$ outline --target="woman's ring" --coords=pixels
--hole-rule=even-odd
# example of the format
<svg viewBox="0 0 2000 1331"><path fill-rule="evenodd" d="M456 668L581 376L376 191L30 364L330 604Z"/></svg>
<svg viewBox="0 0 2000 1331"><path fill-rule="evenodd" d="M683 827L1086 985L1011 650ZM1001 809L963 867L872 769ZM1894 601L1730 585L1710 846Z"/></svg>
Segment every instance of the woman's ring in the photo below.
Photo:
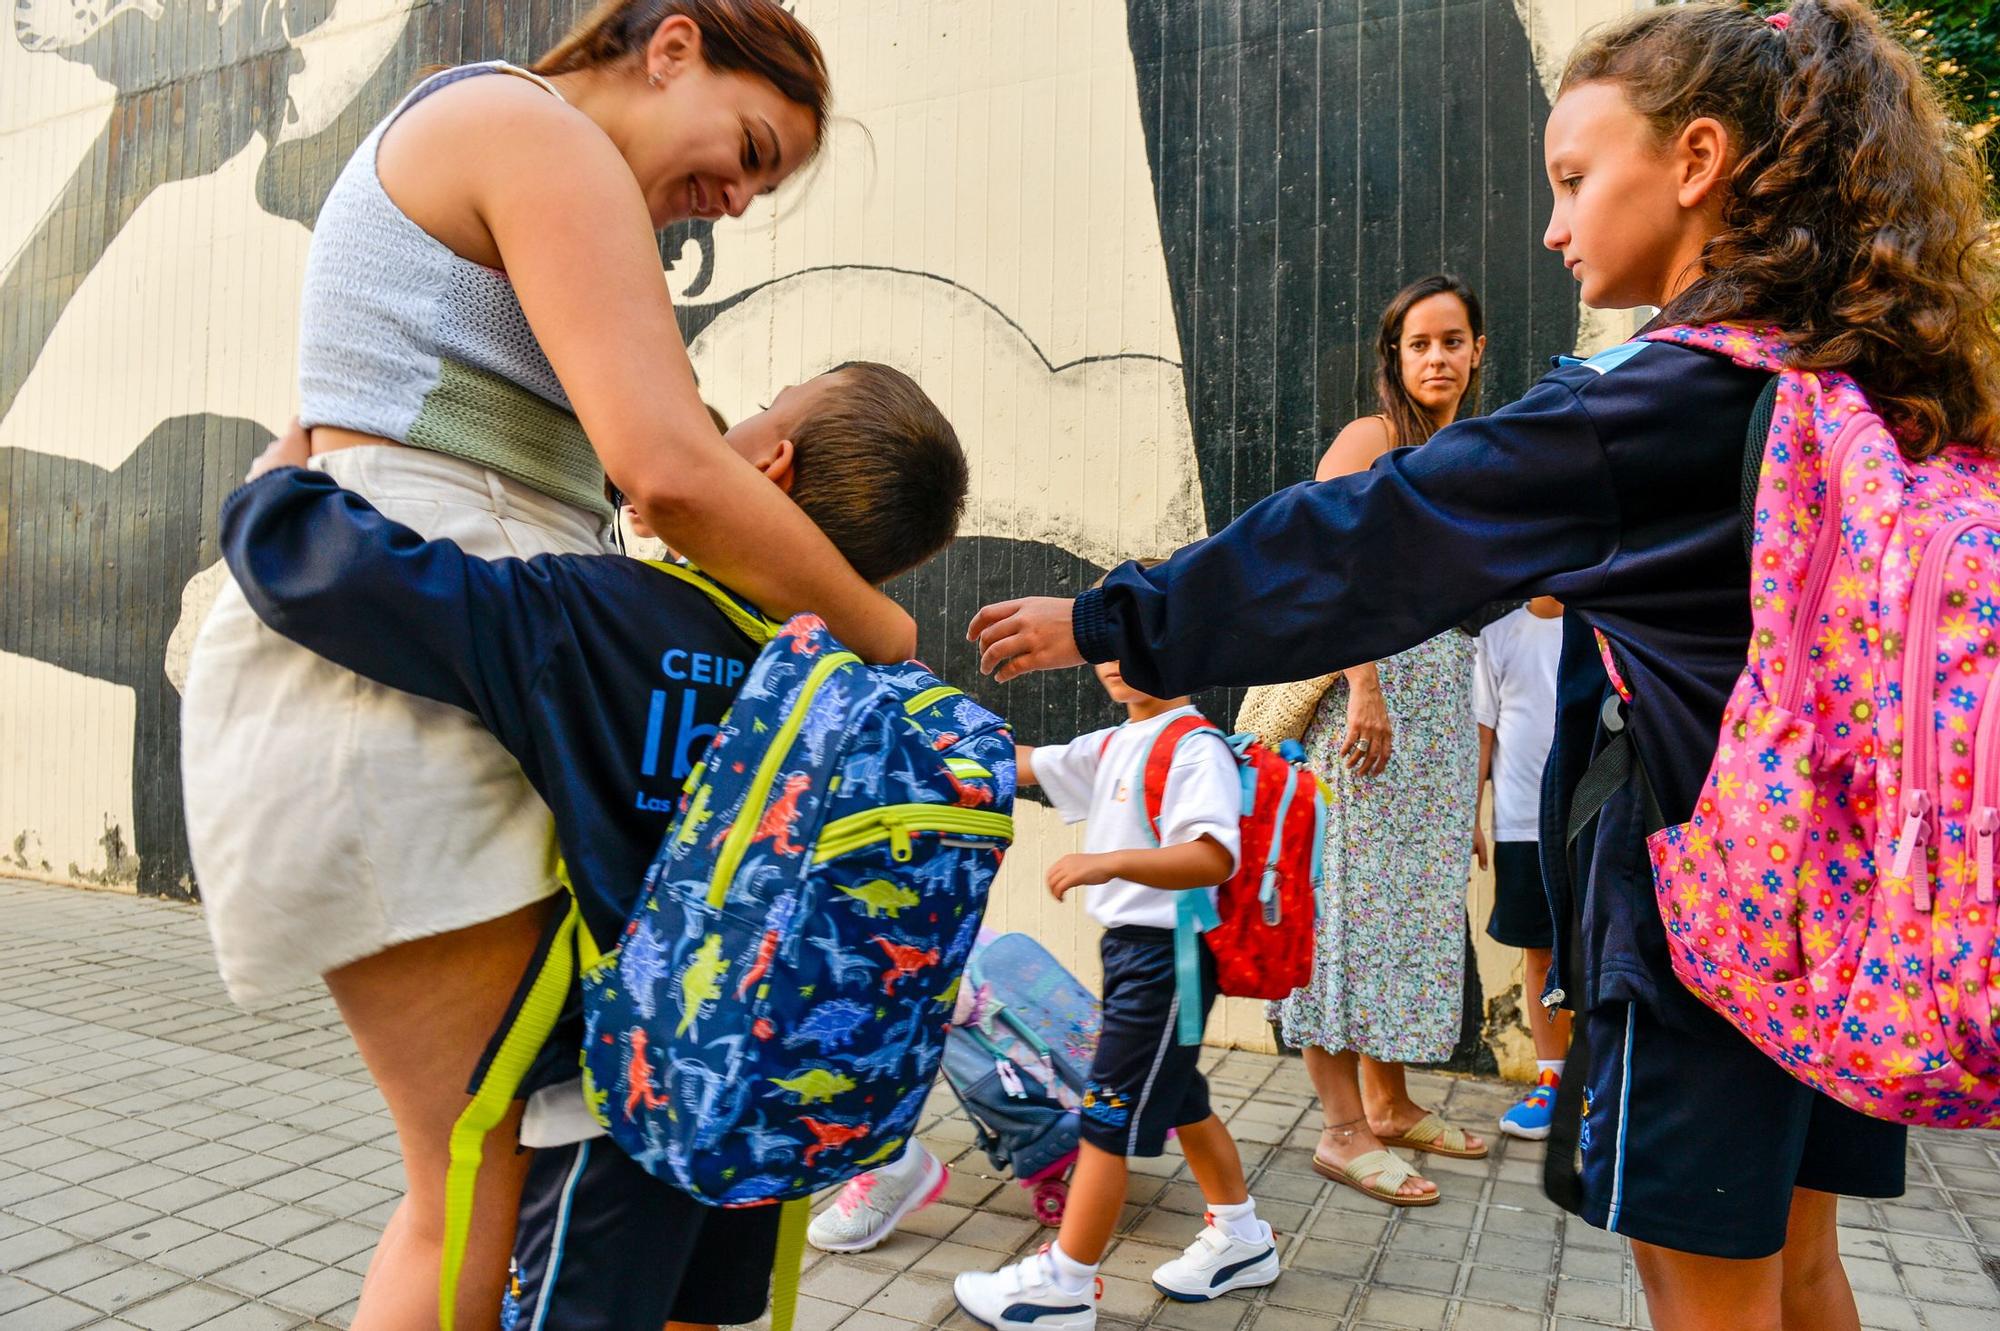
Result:
<svg viewBox="0 0 2000 1331"><path fill-rule="evenodd" d="M1356 741L1355 748L1357 753L1364 753L1368 751L1370 747L1370 740L1363 738Z"/></svg>

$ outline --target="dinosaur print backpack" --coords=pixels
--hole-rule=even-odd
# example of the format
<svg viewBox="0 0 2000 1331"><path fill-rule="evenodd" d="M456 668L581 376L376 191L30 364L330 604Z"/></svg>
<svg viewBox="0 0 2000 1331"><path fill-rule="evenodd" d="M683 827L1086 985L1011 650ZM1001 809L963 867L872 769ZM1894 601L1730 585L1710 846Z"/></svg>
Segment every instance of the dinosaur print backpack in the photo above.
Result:
<svg viewBox="0 0 2000 1331"><path fill-rule="evenodd" d="M2000 815L2000 466L1971 447L1950 447L1918 463L1907 460L1854 381L1840 373L1786 370L1780 332L1720 326L1649 333L1775 373L1765 433L1753 422L1744 471L1753 629L1746 665L1725 707L1719 746L1689 822L1655 831L1648 846L1672 963L1680 981L1798 1079L1870 1116L1920 1125L1983 1128L2000 1124L2000 992L1995 867Z"/></svg>
<svg viewBox="0 0 2000 1331"><path fill-rule="evenodd" d="M988 889L1011 835L1015 772L1012 738L1001 719L916 664L873 669L842 648L816 616L797 616L764 649L688 784L679 811L617 948L584 969L585 1085L590 1104L617 1144L650 1172L709 1205L736 1206L801 1199L898 1154L914 1125L937 1070L961 972L979 928Z"/></svg>

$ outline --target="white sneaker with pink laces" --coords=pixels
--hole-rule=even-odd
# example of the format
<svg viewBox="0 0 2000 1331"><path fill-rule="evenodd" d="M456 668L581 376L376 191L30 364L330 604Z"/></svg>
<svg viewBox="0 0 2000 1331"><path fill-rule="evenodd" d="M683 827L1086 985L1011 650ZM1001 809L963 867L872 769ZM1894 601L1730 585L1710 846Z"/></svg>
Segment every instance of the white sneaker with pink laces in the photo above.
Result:
<svg viewBox="0 0 2000 1331"><path fill-rule="evenodd" d="M844 1253L867 1251L879 1245L902 1219L936 1200L948 1183L948 1168L912 1137L903 1155L887 1166L853 1177L836 1197L832 1205L814 1218L807 1232L808 1242L822 1251Z"/></svg>

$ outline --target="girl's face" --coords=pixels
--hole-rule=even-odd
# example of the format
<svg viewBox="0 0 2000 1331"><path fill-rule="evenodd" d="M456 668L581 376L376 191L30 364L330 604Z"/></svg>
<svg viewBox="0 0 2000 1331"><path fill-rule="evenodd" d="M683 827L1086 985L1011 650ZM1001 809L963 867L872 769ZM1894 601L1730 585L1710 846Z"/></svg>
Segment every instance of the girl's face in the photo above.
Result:
<svg viewBox="0 0 2000 1331"><path fill-rule="evenodd" d="M1461 298L1448 292L1429 296L1410 307L1404 318L1398 342L1400 372L1404 388L1423 410L1439 421L1453 419L1473 373L1481 363L1486 339L1472 335L1470 314Z"/></svg>
<svg viewBox="0 0 2000 1331"><path fill-rule="evenodd" d="M1581 286L1582 303L1598 309L1664 305L1697 277L1702 244L1720 229L1720 207L1727 134L1713 119L1697 120L1666 144L1615 84L1594 81L1565 90L1551 111L1545 137L1545 165L1555 198L1543 244L1560 255Z"/></svg>
<svg viewBox="0 0 2000 1331"><path fill-rule="evenodd" d="M787 99L768 80L741 72L716 72L701 55L699 29L682 15L665 21L648 46L621 147L644 193L655 229L677 221L740 216L759 195L771 192L814 153L816 127L811 109Z"/></svg>

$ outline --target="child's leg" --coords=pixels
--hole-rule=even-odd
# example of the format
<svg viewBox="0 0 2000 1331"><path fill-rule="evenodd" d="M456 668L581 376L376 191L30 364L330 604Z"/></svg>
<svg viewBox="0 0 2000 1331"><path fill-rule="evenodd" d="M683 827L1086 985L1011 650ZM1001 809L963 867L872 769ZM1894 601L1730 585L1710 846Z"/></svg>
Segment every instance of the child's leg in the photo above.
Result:
<svg viewBox="0 0 2000 1331"><path fill-rule="evenodd" d="M1095 1266L1100 1262L1114 1232L1126 1197L1129 1172L1126 1159L1082 1140L1071 1180L1057 1242L1062 1253L1080 1265Z"/></svg>
<svg viewBox="0 0 2000 1331"><path fill-rule="evenodd" d="M1656 1331L1792 1331L1781 1317L1781 1255L1752 1260L1717 1258L1636 1242L1631 1246L1645 1292L1651 1322Z"/></svg>
<svg viewBox="0 0 2000 1331"><path fill-rule="evenodd" d="M1249 1200L1240 1154L1226 1127L1217 1115L1211 1113L1205 1120L1177 1128L1177 1136L1191 1171L1194 1175L1205 1201L1211 1205L1234 1206Z"/></svg>
<svg viewBox="0 0 2000 1331"><path fill-rule="evenodd" d="M1359 1087L1357 1067L1359 1056L1351 1051L1331 1051L1309 1046L1302 1055L1320 1101L1325 1129L1315 1155L1338 1167L1368 1153L1383 1149L1383 1144L1370 1128ZM1404 1181L1396 1190L1398 1196L1417 1198L1429 1197L1437 1191L1434 1183L1418 1176ZM1375 1187L1376 1175L1366 1175L1360 1180L1365 1187Z"/></svg>
<svg viewBox="0 0 2000 1331"><path fill-rule="evenodd" d="M1785 1331L1859 1331L1858 1308L1837 1247L1837 1195L1801 1188L1794 1189L1785 1247L1781 1253L1783 1321Z"/></svg>
<svg viewBox="0 0 2000 1331"><path fill-rule="evenodd" d="M1562 1061L1566 1056L1570 1034L1569 1012L1565 1009L1545 1007L1540 1001L1552 959L1552 950L1547 948L1525 948L1524 953L1524 999L1530 1010L1529 1024L1538 1062Z"/></svg>

